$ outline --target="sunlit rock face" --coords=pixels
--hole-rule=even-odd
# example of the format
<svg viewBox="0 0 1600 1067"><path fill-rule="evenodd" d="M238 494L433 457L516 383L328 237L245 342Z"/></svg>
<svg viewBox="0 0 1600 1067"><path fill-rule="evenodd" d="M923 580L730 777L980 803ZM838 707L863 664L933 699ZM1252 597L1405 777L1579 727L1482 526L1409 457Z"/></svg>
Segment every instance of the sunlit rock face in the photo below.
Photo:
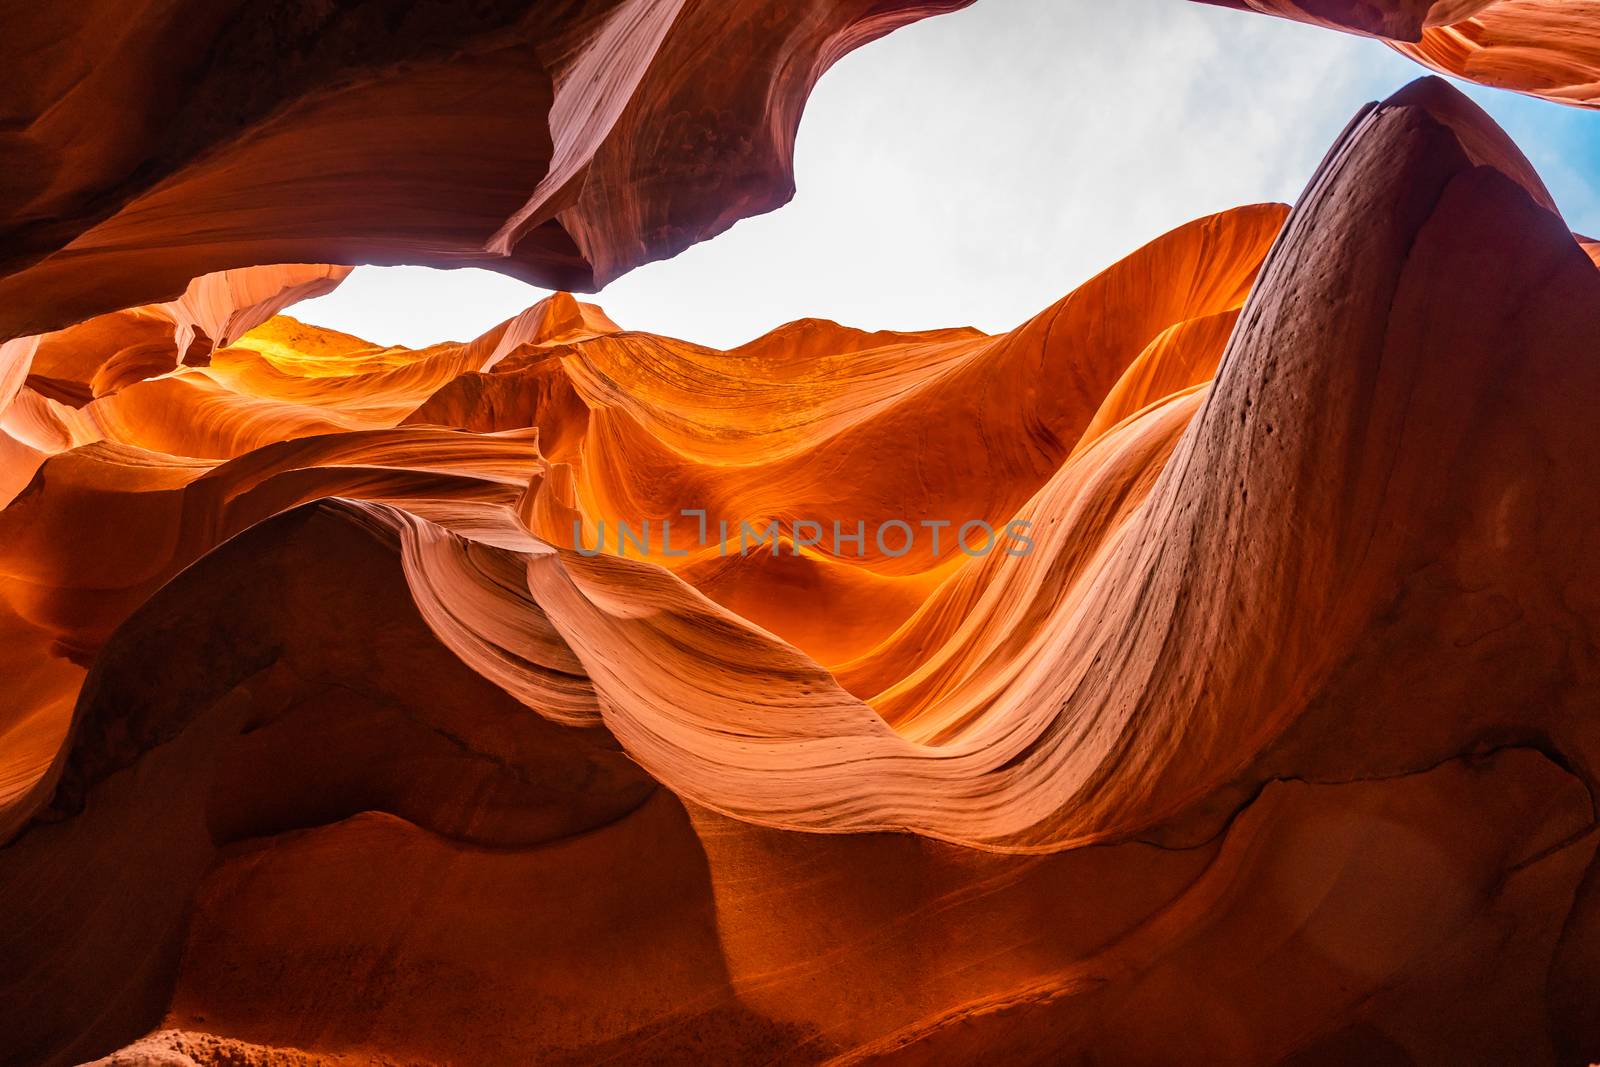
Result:
<svg viewBox="0 0 1600 1067"><path fill-rule="evenodd" d="M389 349L274 313L341 280L339 266L240 267L195 278L173 302L112 311L7 345L0 543L0 1054L15 1064L696 1063L1586 1062L1600 1054L1600 937L1592 770L1600 758L1599 271L1515 146L1454 89L1427 79L1357 116L1294 207L1254 205L1191 222L1142 248L1011 332L869 333L818 320L797 321L730 352L633 331L563 292L469 342Z"/></svg>
<svg viewBox="0 0 1600 1067"><path fill-rule="evenodd" d="M1600 895L1593 796L1600 741L1599 244L1569 234L1530 163L1479 110L1441 82L1423 81L1356 117L1295 206L1243 206L1165 234L1010 332L871 333L804 319L728 352L638 332L562 292L468 342L390 349L278 314L370 261L487 265L551 287L592 288L787 199L795 128L814 81L851 48L963 0L223 3L18 4L4 15L0 250L0 1063L74 1064L914 1063L1587 1063L1600 1058ZM1600 101L1595 0L1224 0L1221 5L1373 36L1443 72L1581 107Z"/></svg>
<svg viewBox="0 0 1600 1067"><path fill-rule="evenodd" d="M1296 0L1198 0L1212 5L1267 14L1386 39L1400 52L1443 73L1568 104L1600 108L1600 0Z"/></svg>
<svg viewBox="0 0 1600 1067"><path fill-rule="evenodd" d="M1423 30L1420 41L1400 40L1394 45L1399 51L1439 71L1497 87L1515 90L1558 102L1593 108L1600 107L1600 4L1593 0L1501 0L1456 23L1430 25Z"/></svg>

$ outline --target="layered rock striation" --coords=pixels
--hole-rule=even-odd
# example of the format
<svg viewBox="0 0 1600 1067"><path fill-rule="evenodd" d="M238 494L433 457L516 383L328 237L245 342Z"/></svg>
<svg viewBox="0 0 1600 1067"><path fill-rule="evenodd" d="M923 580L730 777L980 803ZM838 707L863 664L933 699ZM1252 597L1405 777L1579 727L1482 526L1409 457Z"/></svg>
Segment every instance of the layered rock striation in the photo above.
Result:
<svg viewBox="0 0 1600 1067"><path fill-rule="evenodd" d="M342 268L258 268L199 278L176 304L114 311L32 339L4 424L12 499L0 515L0 670L15 683L0 710L1 1031L7 1063L109 1063L902 1062L1584 1062L1600 1053L1600 930L1593 772L1600 755L1600 572L1596 574L1600 273L1516 147L1461 94L1430 78L1357 115L1294 206L1240 207L1164 234L1011 332L871 333L802 320L728 352L630 330L561 293L470 342L389 349L271 313L338 280ZM897 522L920 538L912 550L877 535Z"/></svg>

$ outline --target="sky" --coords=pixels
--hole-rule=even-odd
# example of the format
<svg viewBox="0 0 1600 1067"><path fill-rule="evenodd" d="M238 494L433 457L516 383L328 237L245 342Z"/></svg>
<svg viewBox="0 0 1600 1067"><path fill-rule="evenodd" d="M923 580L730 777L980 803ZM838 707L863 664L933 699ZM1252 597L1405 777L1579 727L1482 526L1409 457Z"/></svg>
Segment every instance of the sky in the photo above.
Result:
<svg viewBox="0 0 1600 1067"><path fill-rule="evenodd" d="M805 110L796 147L796 197L776 212L750 219L670 260L640 267L593 297L620 326L732 348L797 317L821 317L868 329L920 329L968 324L990 332L1009 330L1132 250L1190 219L1246 203L1294 200L1332 142L1359 107L1427 72L1378 42L1252 14L1171 0L981 0L966 10L912 24L842 59L818 84ZM471 338L543 297L545 291L487 270L362 267L332 294L291 308L293 316L386 344L421 345ZM1600 237L1600 115L1459 82L1512 135L1540 171L1572 229Z"/></svg>

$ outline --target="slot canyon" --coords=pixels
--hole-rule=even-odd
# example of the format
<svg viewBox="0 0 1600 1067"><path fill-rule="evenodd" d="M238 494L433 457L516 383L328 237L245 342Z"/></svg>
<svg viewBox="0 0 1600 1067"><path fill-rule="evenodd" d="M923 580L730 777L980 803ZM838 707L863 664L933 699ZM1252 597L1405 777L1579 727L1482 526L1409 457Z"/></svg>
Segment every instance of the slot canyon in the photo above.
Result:
<svg viewBox="0 0 1600 1067"><path fill-rule="evenodd" d="M830 66L915 22L956 17L971 0L85 0L75 3L0 3L0 234L0 1064L192 1067L563 1064L1591 1064L1600 1044L1600 246L1567 221L1525 149L1459 87L1471 82L1555 110L1600 108L1600 0L1205 0L1223 26L1286 18L1415 60L1415 80L1353 113L1294 203L1243 203L1156 235L1007 331L869 329L804 317L725 349L649 331L592 293L789 201L803 107ZM551 292L471 340L399 346L295 317L361 268L398 264L495 270Z"/></svg>

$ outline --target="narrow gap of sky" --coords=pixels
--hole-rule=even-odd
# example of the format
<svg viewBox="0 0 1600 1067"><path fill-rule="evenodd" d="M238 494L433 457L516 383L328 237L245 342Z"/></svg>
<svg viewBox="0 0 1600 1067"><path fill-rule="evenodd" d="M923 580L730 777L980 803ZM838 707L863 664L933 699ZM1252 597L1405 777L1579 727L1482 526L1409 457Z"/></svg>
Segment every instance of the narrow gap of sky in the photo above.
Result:
<svg viewBox="0 0 1600 1067"><path fill-rule="evenodd" d="M793 319L818 316L869 329L972 325L991 332L1010 329L1136 247L1193 218L1253 201L1293 201L1332 141L1361 104L1387 95L1426 71L1376 41L1179 0L983 0L963 11L918 22L847 57L820 81L807 107L796 146L797 194L791 203L665 261L639 268L593 297L620 325L728 348ZM488 270L361 267L334 293L289 309L294 316L388 345L469 339L546 295L544 291ZM1540 171L1573 229L1600 237L1600 115L1495 90L1461 86L1508 130Z"/></svg>

